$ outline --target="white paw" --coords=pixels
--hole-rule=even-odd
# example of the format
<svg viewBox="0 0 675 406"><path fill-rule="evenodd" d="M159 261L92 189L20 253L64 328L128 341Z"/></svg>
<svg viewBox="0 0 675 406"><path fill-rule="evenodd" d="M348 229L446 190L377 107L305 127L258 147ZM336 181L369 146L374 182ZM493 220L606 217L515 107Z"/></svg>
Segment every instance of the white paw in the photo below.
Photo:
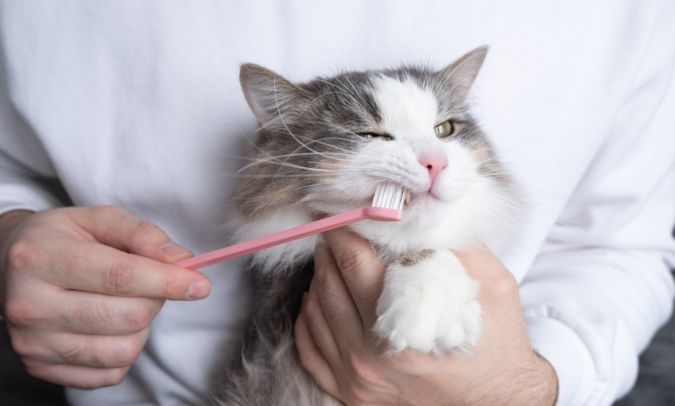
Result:
<svg viewBox="0 0 675 406"><path fill-rule="evenodd" d="M388 340L392 350L396 352L409 348L417 351L439 353L454 350L467 351L477 344L481 331L481 308L478 300L479 284L468 276L455 256L449 251L437 251L432 257L425 259L414 265L406 266L396 263L390 265L386 272L383 292L378 304L377 313L378 317L374 327L375 332L382 338Z"/></svg>

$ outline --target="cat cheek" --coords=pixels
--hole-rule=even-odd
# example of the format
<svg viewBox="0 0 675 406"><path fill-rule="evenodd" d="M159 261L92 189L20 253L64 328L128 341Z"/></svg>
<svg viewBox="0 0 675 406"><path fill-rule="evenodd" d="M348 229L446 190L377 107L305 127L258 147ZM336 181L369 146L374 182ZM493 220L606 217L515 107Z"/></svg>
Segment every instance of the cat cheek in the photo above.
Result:
<svg viewBox="0 0 675 406"><path fill-rule="evenodd" d="M468 193L471 181L468 176L458 176L458 174L450 170L446 170L438 176L432 187L432 193L441 201L449 203L459 198Z"/></svg>

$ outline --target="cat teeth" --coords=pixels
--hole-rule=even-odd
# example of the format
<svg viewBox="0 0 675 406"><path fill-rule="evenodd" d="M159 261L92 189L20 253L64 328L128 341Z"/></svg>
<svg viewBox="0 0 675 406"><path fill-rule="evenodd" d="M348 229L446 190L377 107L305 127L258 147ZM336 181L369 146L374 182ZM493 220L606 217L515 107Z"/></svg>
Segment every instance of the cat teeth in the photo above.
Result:
<svg viewBox="0 0 675 406"><path fill-rule="evenodd" d="M408 206L412 198L412 196L411 192L407 191L405 191L404 194L404 204Z"/></svg>

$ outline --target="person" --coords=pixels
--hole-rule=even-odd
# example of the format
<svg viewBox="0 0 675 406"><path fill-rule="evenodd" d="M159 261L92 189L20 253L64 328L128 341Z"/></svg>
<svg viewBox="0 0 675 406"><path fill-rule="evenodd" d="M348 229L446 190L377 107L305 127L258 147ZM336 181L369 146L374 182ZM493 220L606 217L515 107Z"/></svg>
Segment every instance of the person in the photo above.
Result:
<svg viewBox="0 0 675 406"><path fill-rule="evenodd" d="M474 111L528 197L528 215L514 249L498 258L483 247L459 254L471 276L480 281L486 333L472 354L441 357L410 353L391 359L369 339L382 268L364 241L345 231L330 232L317 252L317 273L296 326L296 340L303 365L326 391L349 404L517 404L606 405L626 393L635 381L638 355L671 312L674 287L669 269L675 262L672 227L675 222L675 115L675 3L653 0L613 4L568 2L555 8L534 0L519 8L505 2L282 2L138 2L5 0L0 9L0 231L2 282L1 306L14 347L32 375L70 387L66 393L71 404L204 404L220 358L231 350L246 315L249 297L241 262L227 262L196 273L171 264L179 259L228 244L228 201L238 165L256 125L237 84L239 63L253 61L299 81L345 69L379 68L404 63L426 63L439 68L475 45L490 44L490 52L473 93Z"/></svg>

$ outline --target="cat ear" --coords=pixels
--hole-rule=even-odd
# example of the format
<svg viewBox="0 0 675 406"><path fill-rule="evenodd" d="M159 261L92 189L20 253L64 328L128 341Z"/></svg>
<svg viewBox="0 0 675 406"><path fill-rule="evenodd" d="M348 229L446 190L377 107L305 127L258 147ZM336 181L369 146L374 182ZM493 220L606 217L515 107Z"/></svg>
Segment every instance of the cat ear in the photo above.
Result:
<svg viewBox="0 0 675 406"><path fill-rule="evenodd" d="M260 124L264 126L281 115L288 111L291 106L297 105L298 99L303 97L303 90L293 84L278 74L264 67L254 64L243 64L240 69L240 83L247 102Z"/></svg>
<svg viewBox="0 0 675 406"><path fill-rule="evenodd" d="M487 54L488 50L488 46L481 46L467 53L442 70L438 72L438 76L442 84L446 86L452 93L456 97L460 100L464 101L480 70Z"/></svg>

